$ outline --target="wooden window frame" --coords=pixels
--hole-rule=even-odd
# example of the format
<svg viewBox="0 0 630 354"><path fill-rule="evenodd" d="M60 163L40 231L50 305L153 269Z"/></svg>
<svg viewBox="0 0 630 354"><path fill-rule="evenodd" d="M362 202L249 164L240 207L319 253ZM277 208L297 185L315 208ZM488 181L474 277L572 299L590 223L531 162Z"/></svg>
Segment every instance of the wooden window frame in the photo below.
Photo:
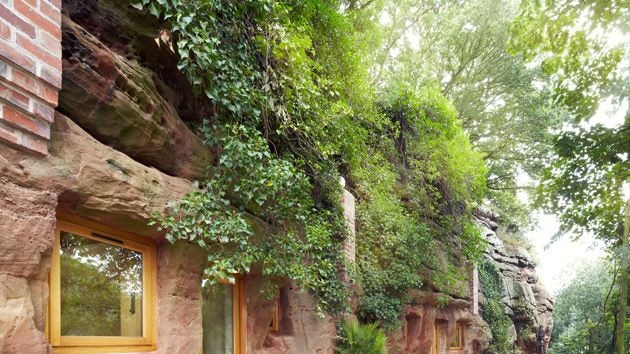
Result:
<svg viewBox="0 0 630 354"><path fill-rule="evenodd" d="M235 275L234 282L224 279L218 279L218 282L224 284L232 286L232 299L233 339L234 354L247 354L246 345L246 340L247 336L246 329L247 314L246 299L246 284L245 277L241 275ZM202 348L199 354L203 354L203 348Z"/></svg>
<svg viewBox="0 0 630 354"><path fill-rule="evenodd" d="M459 346L454 347L450 346L452 343L449 344L449 350L453 351L462 350L463 348L463 344L464 340L463 335L463 327L461 323L460 322L456 322L456 328L455 328L458 340L458 342Z"/></svg>
<svg viewBox="0 0 630 354"><path fill-rule="evenodd" d="M46 332L55 354L122 352L136 352L153 351L157 349L156 340L157 336L156 317L156 247L152 240L133 234L108 227L76 216L63 213L58 213L49 279L50 293L47 311ZM143 285L142 304L142 325L143 337L107 336L61 336L61 329L60 238L62 230L75 235L103 243L125 248L142 253L142 281ZM105 236L119 242L110 241L104 238L92 235L94 233Z"/></svg>

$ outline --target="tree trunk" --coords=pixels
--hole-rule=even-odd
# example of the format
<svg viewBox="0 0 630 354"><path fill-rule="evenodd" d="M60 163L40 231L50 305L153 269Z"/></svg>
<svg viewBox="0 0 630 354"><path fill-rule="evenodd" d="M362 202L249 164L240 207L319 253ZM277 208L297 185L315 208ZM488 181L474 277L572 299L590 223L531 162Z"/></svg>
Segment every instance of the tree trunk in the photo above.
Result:
<svg viewBox="0 0 630 354"><path fill-rule="evenodd" d="M616 329L616 348L617 354L625 354L624 331L628 297L628 283L629 279L628 260L628 242L630 226L630 199L627 200L625 207L624 227L622 239L621 259L620 280L620 294L618 318Z"/></svg>

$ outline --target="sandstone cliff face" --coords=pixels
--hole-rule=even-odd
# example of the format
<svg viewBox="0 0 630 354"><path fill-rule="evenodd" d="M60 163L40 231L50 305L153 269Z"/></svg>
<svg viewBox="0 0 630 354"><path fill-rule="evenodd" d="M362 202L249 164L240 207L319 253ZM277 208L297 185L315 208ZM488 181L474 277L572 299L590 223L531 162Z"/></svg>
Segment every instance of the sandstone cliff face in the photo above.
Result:
<svg viewBox="0 0 630 354"><path fill-rule="evenodd" d="M46 308L48 297L48 274L57 213L62 211L155 240L157 247L157 353L197 354L201 352L201 276L206 257L195 247L184 243L170 245L154 228L147 226L151 213L164 211L165 202L179 199L192 188L192 180L201 177L212 164L213 155L193 131L203 114L212 115L212 106L193 95L185 81L177 72L171 53L164 53L153 40L158 28L129 26L123 5L110 1L64 1L63 40L63 86L58 110L52 128L48 157L37 156L0 144L0 230L3 236L0 251L0 354L50 353L52 349L45 334ZM283 288L284 330L272 334L268 327L276 304L262 293L264 282L260 276L252 274L247 277L247 353L333 353L335 332L333 319L316 315L313 299L289 284ZM91 23L90 29L74 22L73 17ZM135 36L135 41L124 41Z"/></svg>
<svg viewBox="0 0 630 354"><path fill-rule="evenodd" d="M536 273L536 266L528 252L524 248L505 244L497 236L497 225L494 221L495 217L490 211L481 211L478 216L482 231L489 243L485 256L497 267L501 281L501 301L505 307L505 311L512 321L510 328L511 340L514 347L520 349L521 353L536 354L536 333L539 327L542 327L545 335L545 348L547 348L553 325L552 311L554 301L540 281ZM483 308L483 296L481 296ZM483 282L480 286L484 286Z"/></svg>
<svg viewBox="0 0 630 354"><path fill-rule="evenodd" d="M3 236L0 251L0 354L51 353L51 348L44 333L48 295L48 275L57 211L64 211L155 240L158 247L157 315L158 353L199 354L201 349L201 273L206 258L193 246L181 243L171 245L147 223L152 213L164 211L165 202L179 199L192 188L192 180L203 176L214 157L193 131L202 116L212 116L213 108L205 99L196 97L176 69L173 57L153 41L160 27L150 21L139 24L125 17L126 2L88 0L80 1L69 0L63 2L63 87L49 145L50 156L39 157L2 145L0 149L0 232ZM334 319L316 314L314 300L289 282L281 282L280 292L270 299L264 295L265 280L257 274L247 275L247 352L264 354L287 353L333 353L336 333ZM406 326L389 337L391 353L429 353L437 347L445 353L459 323L465 330L463 347L454 353L482 353L488 346L491 335L486 324L474 310L475 292L480 291L472 286L467 293L443 294L434 288L415 292L405 314ZM514 320L514 341L526 353L532 353L531 336L524 329L540 324L550 333L552 303L535 276L534 266L521 251L507 248L499 242L488 220L485 231L492 246L488 255L502 272L506 310ZM269 328L278 301L282 310L277 331ZM523 308L532 310L533 318L522 318Z"/></svg>

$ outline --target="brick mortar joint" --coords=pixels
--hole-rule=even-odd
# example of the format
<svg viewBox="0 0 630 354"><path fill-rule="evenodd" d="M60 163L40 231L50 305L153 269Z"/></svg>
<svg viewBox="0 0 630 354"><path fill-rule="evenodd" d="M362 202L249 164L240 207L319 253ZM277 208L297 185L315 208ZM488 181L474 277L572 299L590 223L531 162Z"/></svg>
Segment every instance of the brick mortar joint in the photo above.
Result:
<svg viewBox="0 0 630 354"><path fill-rule="evenodd" d="M13 69L11 70L16 70L25 75L42 83L50 89L58 91L62 89L61 83L61 79L59 86L56 85L42 77L24 68L18 63L17 63L1 53L0 54L0 59L9 65ZM45 62L35 57L34 60L37 64L44 64L49 67ZM22 49L24 48L20 47L15 43L8 43L15 46L17 48ZM32 58L34 56L29 53L28 55ZM61 62L63 58L59 57L59 61ZM57 73L61 76L62 74L61 72Z"/></svg>
<svg viewBox="0 0 630 354"><path fill-rule="evenodd" d="M32 99L34 99L38 102L54 110L58 106L52 103L51 103L43 98L38 94L24 88L2 76L0 76L0 83L13 90ZM54 87L49 87L58 93L61 90Z"/></svg>
<svg viewBox="0 0 630 354"><path fill-rule="evenodd" d="M51 122L45 119L39 115L33 112L28 111L4 98L4 97L0 96L0 104L8 105L9 106L14 110L27 116L42 122L43 123L50 125L54 122Z"/></svg>

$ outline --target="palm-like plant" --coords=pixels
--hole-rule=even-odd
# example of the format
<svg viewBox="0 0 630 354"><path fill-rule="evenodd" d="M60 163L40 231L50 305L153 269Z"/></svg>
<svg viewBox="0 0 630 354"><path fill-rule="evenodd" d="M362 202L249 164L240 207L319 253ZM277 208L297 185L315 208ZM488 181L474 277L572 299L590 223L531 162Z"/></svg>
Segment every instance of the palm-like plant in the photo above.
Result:
<svg viewBox="0 0 630 354"><path fill-rule="evenodd" d="M377 324L370 324L362 325L355 321L348 321L340 328L340 339L338 342L337 354L387 354L386 347L385 349L386 338L385 334L379 329Z"/></svg>

